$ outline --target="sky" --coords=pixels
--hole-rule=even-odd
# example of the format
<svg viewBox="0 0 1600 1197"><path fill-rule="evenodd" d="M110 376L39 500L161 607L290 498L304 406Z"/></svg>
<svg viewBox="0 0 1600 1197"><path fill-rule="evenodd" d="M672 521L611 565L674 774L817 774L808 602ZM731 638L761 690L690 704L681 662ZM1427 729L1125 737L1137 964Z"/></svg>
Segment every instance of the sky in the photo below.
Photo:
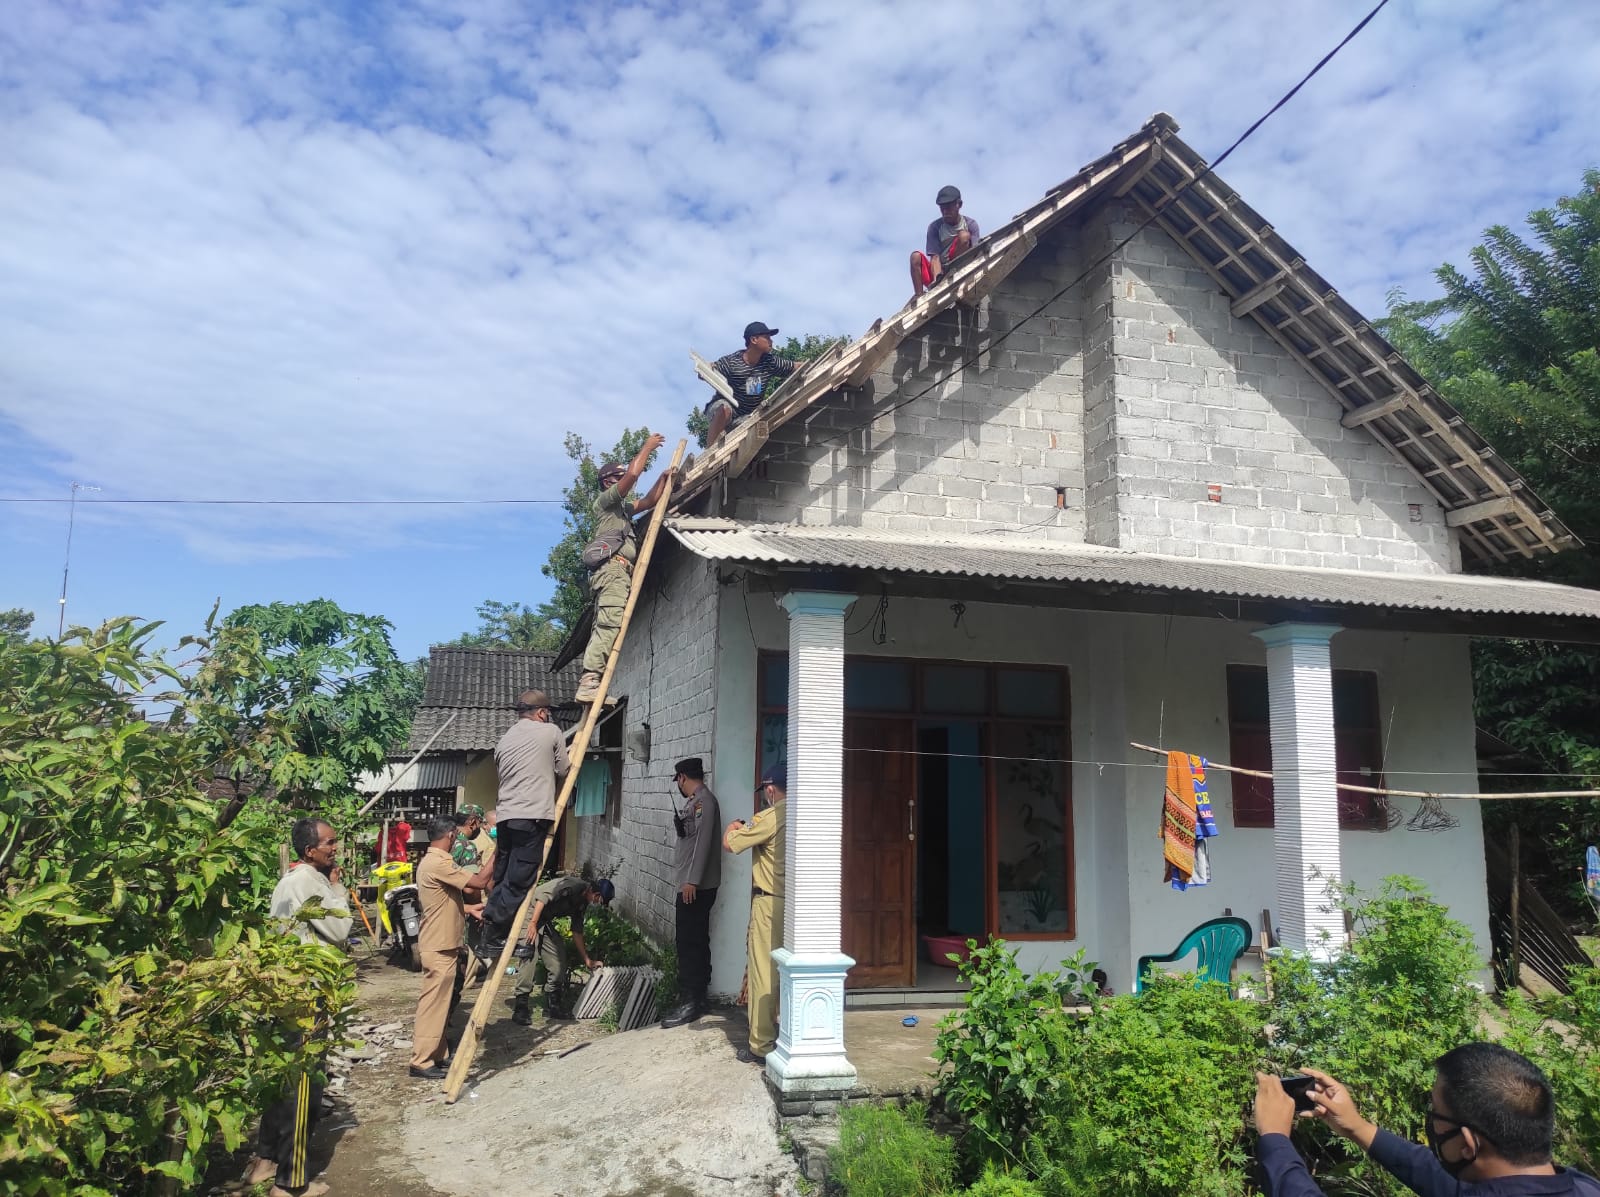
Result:
<svg viewBox="0 0 1600 1197"><path fill-rule="evenodd" d="M859 334L908 298L906 255L919 245L941 184L956 183L979 226L994 228L1163 110L1200 153L1214 158L1360 20L1370 0L1250 0L1125 3L768 2L700 4L469 0L139 3L134 0L29 0L0 22L0 498L66 499L75 480L84 499L413 500L409 506L77 506L71 548L68 622L92 624L123 613L166 621L171 640L199 628L211 606L321 598L393 621L395 647L408 658L474 627L483 598L536 603L550 592L539 568L560 531L566 432L608 447L623 427L647 425L675 439L706 394L687 353L726 354L755 318L791 333ZM1396 0L1230 159L1220 174L1362 312L1381 316L1389 290L1434 295L1433 268L1464 261L1483 230L1554 202L1600 161L1600 5L1562 0ZM54 635L67 545L66 504L0 502L0 608L24 606ZM542 503L434 506L415 500L538 500Z"/></svg>

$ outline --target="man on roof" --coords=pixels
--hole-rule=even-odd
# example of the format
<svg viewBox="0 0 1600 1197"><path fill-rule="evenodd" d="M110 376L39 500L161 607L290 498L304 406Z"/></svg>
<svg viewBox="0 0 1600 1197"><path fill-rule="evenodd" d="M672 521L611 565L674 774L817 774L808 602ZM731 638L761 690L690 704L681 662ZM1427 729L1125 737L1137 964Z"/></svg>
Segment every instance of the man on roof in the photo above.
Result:
<svg viewBox="0 0 1600 1197"><path fill-rule="evenodd" d="M589 584L594 603L594 615L575 701L589 704L596 699L606 662L618 636L631 585L631 573L640 547L633 522L636 516L653 508L664 492L670 471L663 471L644 498L629 503L628 496L646 468L654 451L666 441L661 434L651 434L630 463L608 462L599 469L600 492L593 504L595 538L583 549L582 560L589 573Z"/></svg>
<svg viewBox="0 0 1600 1197"><path fill-rule="evenodd" d="M773 338L780 331L757 320L747 325L744 330L745 348L718 359L713 365L727 380L733 391L732 401L718 393L706 407L710 422L707 447L715 446L728 427L752 413L770 392L773 381L786 377L796 369L796 363L773 353Z"/></svg>
<svg viewBox="0 0 1600 1197"><path fill-rule="evenodd" d="M936 202L942 215L928 226L925 249L911 253L910 268L914 298L938 280L954 261L980 239L981 234L975 221L961 214L962 198L959 189L953 186L945 186L937 193Z"/></svg>

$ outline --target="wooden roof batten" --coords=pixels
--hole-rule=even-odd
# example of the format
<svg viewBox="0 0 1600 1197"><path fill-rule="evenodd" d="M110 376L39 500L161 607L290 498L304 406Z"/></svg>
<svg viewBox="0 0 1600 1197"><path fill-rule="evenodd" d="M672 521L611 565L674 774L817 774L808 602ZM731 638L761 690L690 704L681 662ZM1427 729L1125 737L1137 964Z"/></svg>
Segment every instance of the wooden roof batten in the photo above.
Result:
<svg viewBox="0 0 1600 1197"><path fill-rule="evenodd" d="M1201 177L1206 164L1176 137L1166 144L1162 168L1148 172L1129 194L1230 295L1233 314L1250 316L1341 403L1345 428L1365 428L1398 457L1447 511L1447 524L1459 530L1469 550L1490 561L1557 551L1579 543L1525 483L1340 295L1306 267L1303 259L1262 221L1254 228L1244 214L1259 221L1215 176ZM1225 240L1217 234L1219 227L1233 235Z"/></svg>

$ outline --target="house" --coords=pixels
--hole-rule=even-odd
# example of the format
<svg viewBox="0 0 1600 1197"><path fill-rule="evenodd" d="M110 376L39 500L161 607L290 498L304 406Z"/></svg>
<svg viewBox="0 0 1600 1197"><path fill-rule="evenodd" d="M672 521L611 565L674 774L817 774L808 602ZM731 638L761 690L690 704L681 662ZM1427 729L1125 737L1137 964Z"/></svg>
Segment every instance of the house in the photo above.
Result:
<svg viewBox="0 0 1600 1197"><path fill-rule="evenodd" d="M517 717L512 707L518 694L527 689L545 690L554 704L555 722L568 729L578 721L583 709L573 702L579 671L574 665L557 669L555 652L433 646L430 651L424 696L413 720L407 751L393 760L383 773L365 776L359 788L370 795L389 784L382 810L394 816L411 818L413 848L425 845L425 817L473 803L491 811L495 805L498 781L493 752L497 742ZM608 736L597 738L589 755L605 761L614 778L619 747ZM567 864L569 857L558 851L552 859ZM412 755L425 748L419 760L407 767Z"/></svg>
<svg viewBox="0 0 1600 1197"><path fill-rule="evenodd" d="M1140 955L1168 950L1205 918L1268 909L1285 948L1324 953L1344 928L1325 898L1328 878L1368 884L1397 871L1419 876L1488 947L1484 853L1477 801L1451 801L1442 821L1409 800L1335 790L1335 781L1421 791L1477 791L1469 636L1600 640L1600 593L1464 573L1466 563L1537 557L1576 545L1572 532L1335 290L1180 139L1161 115L988 237L927 294L803 370L683 478L612 686L627 697L629 731L649 723L649 758L625 761L618 818L579 823L578 857L612 862L623 907L666 940L672 928L670 773L676 758L703 756L726 818L748 816L760 769L785 759L789 773L787 902L779 960L783 1027L767 1073L784 1094L830 1094L854 1083L841 1021L847 992L914 987L948 971L919 955L922 935L1003 935L1029 970L1050 967L1082 946L1126 991ZM1219 826L1210 885L1179 892L1164 884L1158 829L1164 762L1134 742L1275 771L1271 784L1212 771L1209 787ZM747 919L748 858L727 858L713 922L714 991L739 990Z"/></svg>

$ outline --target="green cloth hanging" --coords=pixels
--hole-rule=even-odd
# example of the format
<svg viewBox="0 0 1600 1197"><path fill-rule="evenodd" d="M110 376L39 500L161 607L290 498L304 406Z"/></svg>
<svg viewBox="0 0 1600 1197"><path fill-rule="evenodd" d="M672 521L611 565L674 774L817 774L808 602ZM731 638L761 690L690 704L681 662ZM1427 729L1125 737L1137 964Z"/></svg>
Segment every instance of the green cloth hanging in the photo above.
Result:
<svg viewBox="0 0 1600 1197"><path fill-rule="evenodd" d="M603 815L605 811L607 791L609 787L611 772L610 762L602 756L585 760L580 771L576 787L573 813L575 817Z"/></svg>

